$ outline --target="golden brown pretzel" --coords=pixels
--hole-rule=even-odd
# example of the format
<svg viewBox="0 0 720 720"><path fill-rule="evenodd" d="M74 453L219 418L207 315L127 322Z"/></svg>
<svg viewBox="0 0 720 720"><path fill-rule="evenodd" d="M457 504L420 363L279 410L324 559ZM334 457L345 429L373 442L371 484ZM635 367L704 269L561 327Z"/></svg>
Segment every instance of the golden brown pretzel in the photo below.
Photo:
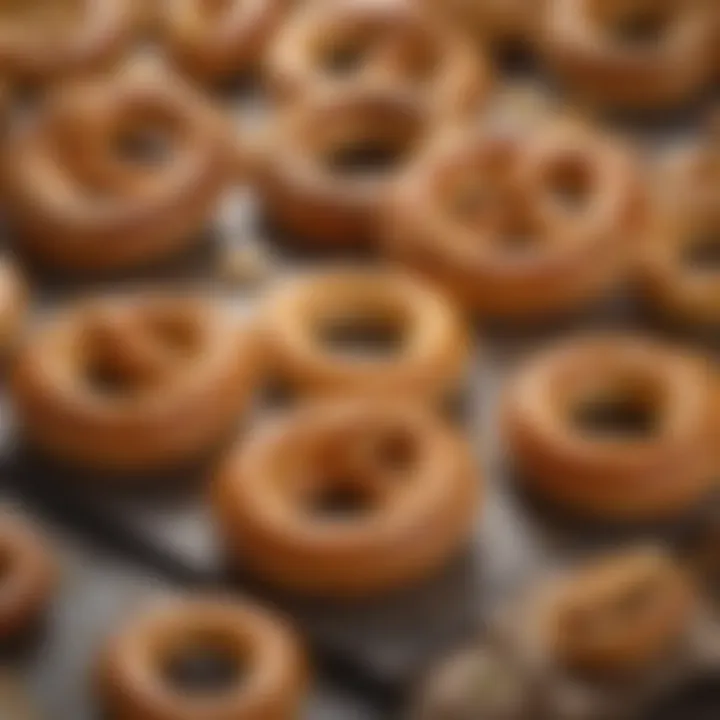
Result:
<svg viewBox="0 0 720 720"><path fill-rule="evenodd" d="M551 652L555 660L572 671L606 674L625 673L640 669L662 658L681 637L691 621L695 597L689 581L671 558L656 548L640 548L613 554L590 562L573 573L555 589L544 620Z"/></svg>
<svg viewBox="0 0 720 720"><path fill-rule="evenodd" d="M654 168L657 180L655 189L659 204L679 205L692 211L698 207L701 211L717 208L720 203L720 108L715 108L706 116L702 129L688 142L683 143L662 155L658 167Z"/></svg>
<svg viewBox="0 0 720 720"><path fill-rule="evenodd" d="M534 44L537 39L538 26L542 13L543 4L548 0L425 0L442 11L449 11L460 24L463 29L468 29L484 44L496 44L513 43Z"/></svg>
<svg viewBox="0 0 720 720"><path fill-rule="evenodd" d="M28 294L26 283L13 263L6 258L0 258L0 356L7 352L17 339L26 314L28 299Z"/></svg>
<svg viewBox="0 0 720 720"><path fill-rule="evenodd" d="M289 414L261 427L228 459L218 475L214 505L230 555L273 584L308 594L331 596L365 596L410 583L433 572L469 539L482 492L468 446L431 411L396 400L349 399L303 404Z"/></svg>
<svg viewBox="0 0 720 720"><path fill-rule="evenodd" d="M467 43L464 37L445 26L441 18L420 3L404 0L381 2L374 0L335 0L335 2L300 5L278 34L270 49L266 69L270 85L281 98L297 99L315 91L324 84L339 87L360 83L386 85L401 93L414 93L444 113L463 112L474 109L490 90L490 69L487 61Z"/></svg>
<svg viewBox="0 0 720 720"><path fill-rule="evenodd" d="M84 82L60 89L37 124L22 131L12 140L4 170L9 218L21 244L47 264L79 271L107 271L124 269L160 260L196 242L230 176L227 139L216 116L199 96L178 78L155 67L131 66L112 78ZM163 145L160 158L135 152L135 146L159 142Z"/></svg>
<svg viewBox="0 0 720 720"><path fill-rule="evenodd" d="M61 313L31 337L19 357L11 386L21 424L30 439L48 452L74 464L106 471L141 471L180 465L212 449L232 428L242 414L251 394L255 368L253 345L226 313L208 301L192 297L138 294L89 300Z"/></svg>
<svg viewBox="0 0 720 720"><path fill-rule="evenodd" d="M294 632L284 621L265 610L244 601L205 597L195 597L160 604L143 612L111 639L101 660L99 676L101 693L105 705L118 720L278 720L293 720L300 716L306 691L307 673L304 654ZM172 675L173 665L194 654L208 653L225 661L237 675L228 685L219 689L206 689L195 693L176 683Z"/></svg>
<svg viewBox="0 0 720 720"><path fill-rule="evenodd" d="M573 311L618 283L629 266L630 252L644 216L639 179L628 153L617 142L577 123L558 122L538 130L512 134L491 129L477 130L464 129L447 136L399 177L386 200L383 216L384 245L387 253L445 288L473 310L482 314L520 319L540 318L552 313Z"/></svg>
<svg viewBox="0 0 720 720"><path fill-rule="evenodd" d="M467 367L469 348L467 332L453 306L441 295L421 282L401 273L387 270L340 269L336 271L305 275L290 281L278 288L269 298L259 322L268 364L280 383L302 393L383 394L388 393L437 400L458 387ZM383 330L399 342L388 355L375 356L345 352L332 344L333 331Z"/></svg>
<svg viewBox="0 0 720 720"><path fill-rule="evenodd" d="M291 0L163 0L159 14L160 34L167 50L174 63L185 73L202 80L218 81L243 75L258 68L267 44L285 12Z"/></svg>
<svg viewBox="0 0 720 720"><path fill-rule="evenodd" d="M657 172L657 186L654 190L650 230L640 247L638 277L641 292L651 308L669 319L688 325L711 330L720 327L720 270L717 265L720 253L720 114L714 112L708 119L706 132L692 142L664 158Z"/></svg>
<svg viewBox="0 0 720 720"><path fill-rule="evenodd" d="M129 47L135 35L137 18L134 0L1 0L0 5L0 73L11 78L36 83L46 82L82 73L98 71L106 68L121 57Z"/></svg>
<svg viewBox="0 0 720 720"><path fill-rule="evenodd" d="M14 638L28 629L45 610L50 601L57 580L57 570L54 562L50 557L44 544L28 526L7 510L0 510L0 641Z"/></svg>
<svg viewBox="0 0 720 720"><path fill-rule="evenodd" d="M615 521L649 520L682 513L712 488L715 445L713 439L714 381L709 363L697 355L642 337L602 335L565 342L540 354L520 371L508 390L504 406L503 426L508 448L525 481L533 490L558 504L599 519ZM628 423L629 434L617 433L618 423Z"/></svg>
<svg viewBox="0 0 720 720"><path fill-rule="evenodd" d="M681 324L712 330L720 328L720 270L712 256L713 251L718 256L718 239L720 235L720 207L701 209L661 206L656 209L652 230L641 248L638 277L640 289L651 308L663 316ZM702 257L706 251L710 256L706 259Z"/></svg>
<svg viewBox="0 0 720 720"><path fill-rule="evenodd" d="M258 186L266 211L276 225L291 235L294 241L304 245L345 247L366 245L374 243L380 202L392 178L435 130L438 121L434 113L415 98L386 89L354 85L332 92L315 94L278 113L265 140L266 149L258 175ZM363 163L366 156L375 156L375 166Z"/></svg>
<svg viewBox="0 0 720 720"><path fill-rule="evenodd" d="M547 64L570 86L594 103L632 109L647 109L675 105L687 101L707 87L711 79L714 49L713 4L712 0L549 0L544 17L541 42Z"/></svg>

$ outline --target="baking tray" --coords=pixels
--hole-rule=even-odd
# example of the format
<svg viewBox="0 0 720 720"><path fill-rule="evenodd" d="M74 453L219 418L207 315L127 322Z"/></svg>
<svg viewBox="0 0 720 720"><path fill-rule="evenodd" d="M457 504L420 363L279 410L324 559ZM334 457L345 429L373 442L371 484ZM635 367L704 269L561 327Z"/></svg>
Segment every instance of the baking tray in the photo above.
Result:
<svg viewBox="0 0 720 720"><path fill-rule="evenodd" d="M527 331L478 326L476 364L454 418L472 438L488 489L472 546L426 582L375 600L349 603L311 601L280 595L250 579L230 575L226 570L205 500L213 460L164 483L162 492L124 492L45 459L15 438L10 408L2 406L4 489L58 535L67 574L50 623L50 634L23 665L32 691L54 720L78 720L95 716L85 673L97 645L117 620L147 595L188 590L235 589L262 597L292 615L308 639L321 681L308 713L313 720L383 718L401 706L408 689L438 656L479 633L494 611L535 577L600 547L637 537L656 537L682 547L715 508L707 502L697 513L671 526L638 528L631 531L591 527L562 516L518 491L497 435L496 404L505 376L530 353L550 340L592 327L669 332L653 326L630 296L619 296L559 325ZM265 223L249 192L237 192L222 204L216 224L197 248L172 263L130 276L90 283L72 278L59 279L34 266L27 269L37 289L36 309L39 314L84 294L127 286L179 286L205 289L243 314L252 308L257 290L232 288L217 279L218 253L245 237L267 237L275 259L276 279L309 263L338 262L338 258L301 257ZM693 133L699 123L697 110L645 125L624 118L617 127L638 139L644 152ZM254 127L262 117L254 91L243 91L241 103L234 91L229 105L246 127ZM720 337L691 338L686 340L720 358ZM525 63L510 65L514 78L528 84ZM372 258L355 256L343 259L357 263L373 262ZM323 682L344 691L322 689Z"/></svg>
<svg viewBox="0 0 720 720"><path fill-rule="evenodd" d="M62 572L60 586L48 618L37 632L0 656L0 720L96 720L104 716L94 689L95 660L109 634L147 603L183 592L183 584L175 582L137 562L129 562L123 551L111 543L89 542L82 529L69 531L65 523L73 519L61 516L46 505L30 507L14 498L12 494L0 490L0 501L15 507L23 514L31 513L41 521L59 559ZM307 720L373 720L377 715L377 708L360 694L343 691L335 684L319 680L311 693L303 718ZM21 708L15 697L18 687L23 701Z"/></svg>

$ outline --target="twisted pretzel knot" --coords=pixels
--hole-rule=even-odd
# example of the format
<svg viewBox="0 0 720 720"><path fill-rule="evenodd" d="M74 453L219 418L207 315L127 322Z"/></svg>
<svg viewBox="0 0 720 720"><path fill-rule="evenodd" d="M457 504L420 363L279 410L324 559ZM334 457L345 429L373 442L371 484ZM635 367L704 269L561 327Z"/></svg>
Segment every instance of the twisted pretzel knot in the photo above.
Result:
<svg viewBox="0 0 720 720"><path fill-rule="evenodd" d="M440 180L450 211L470 229L480 233L490 241L525 233L539 235L548 246L565 245L579 233L606 229L608 216L602 211L622 211L615 198L612 173L618 171L617 162L602 154L602 145L595 142L591 133L578 128L568 128L566 134L550 131L544 137L531 139L514 136L492 135L476 144L473 152L467 153ZM616 222L619 217L611 212L608 218ZM450 179L443 189L441 183Z"/></svg>
<svg viewBox="0 0 720 720"><path fill-rule="evenodd" d="M45 135L47 152L59 158L68 177L87 192L133 200L143 196L151 189L158 191L185 165L193 164L197 169L215 159L217 139L208 130L200 103L181 82L169 74L147 67L128 70L110 82L78 84L59 97L56 106L51 109ZM157 163L151 149L132 157L122 145L123 140L139 141L168 140L171 154Z"/></svg>
<svg viewBox="0 0 720 720"><path fill-rule="evenodd" d="M692 594L682 575L669 558L659 551L644 548L616 557L603 560L571 579L558 596L555 611L556 642L562 661L579 668L590 666L605 670L623 670L655 660L682 632L687 625Z"/></svg>
<svg viewBox="0 0 720 720"><path fill-rule="evenodd" d="M2 508L0 512L0 564L4 567L0 584L0 638L6 640L18 637L34 623L47 606L55 586L57 578L54 560L48 555L44 543L23 521L18 519L12 511ZM2 710L2 700L0 696L0 710Z"/></svg>
<svg viewBox="0 0 720 720"><path fill-rule="evenodd" d="M423 576L454 552L467 536L479 499L480 486L466 445L434 413L412 403L348 398L307 404L258 430L219 470L214 504L231 552L241 552L245 564L276 584L303 592L346 597L368 595Z"/></svg>
<svg viewBox="0 0 720 720"><path fill-rule="evenodd" d="M370 417L356 414L338 415L337 422L326 433L310 437L299 465L302 469L298 476L297 492L310 498L328 488L328 482L335 491L358 491L371 500L374 506L386 506L403 488L401 480L409 478L423 466L423 425L410 422L410 418L392 417Z"/></svg>
<svg viewBox="0 0 720 720"><path fill-rule="evenodd" d="M127 0L3 0L0 4L0 66L4 66L11 75L15 74L36 80L102 66L117 58L127 45L135 28L133 4Z"/></svg>
<svg viewBox="0 0 720 720"><path fill-rule="evenodd" d="M717 273L713 272L712 253L720 227L720 113L716 110L707 117L705 133L698 142L669 155L659 173L650 220L651 226L644 239L639 257L638 274L640 286L654 309L671 320L700 328L717 326L720 315L720 284ZM710 263L704 261L703 248L710 250ZM696 252L701 256L697 265L693 259Z"/></svg>
<svg viewBox="0 0 720 720"><path fill-rule="evenodd" d="M165 300L143 306L119 306L89 310L83 335L83 349L86 371L100 381L111 381L132 392L146 392L161 385L165 385L193 367L193 361L203 350L204 341L202 324L204 316L202 308L188 300Z"/></svg>
<svg viewBox="0 0 720 720"><path fill-rule="evenodd" d="M399 8L391 5L381 13L358 15L355 23L345 22L328 49L328 62L345 60L349 63L355 62L354 74L356 79L372 81L386 78L398 81L428 79L439 69L434 65L438 60L439 49L429 42L434 36L433 29L422 23L417 15L398 12Z"/></svg>
<svg viewBox="0 0 720 720"><path fill-rule="evenodd" d="M61 88L38 123L19 135L12 147L8 175L8 192L13 199L11 217L21 238L39 255L55 264L84 270L128 267L155 260L195 242L231 172L226 150L227 137L213 111L183 81L153 65L132 66L110 79L84 82ZM158 141L163 154L156 158Z"/></svg>
<svg viewBox="0 0 720 720"><path fill-rule="evenodd" d="M441 108L452 112L466 109L484 94L489 84L489 71L482 59L427 8L422 8L404 0L394 0L389 3L342 0L336 3L319 6L302 7L289 21L269 54L268 68L272 82L282 95L299 96L319 82L360 84L371 87L387 87L410 93L420 92L426 97L431 93Z"/></svg>
<svg viewBox="0 0 720 720"><path fill-rule="evenodd" d="M665 172L661 174L662 183L660 187L663 205L669 199L674 205L681 204L683 210L705 212L716 211L720 194L717 189L720 185L720 107L713 109L706 119L704 130L698 143L692 147L684 149L675 155L671 155Z"/></svg>
<svg viewBox="0 0 720 720"><path fill-rule="evenodd" d="M192 75L207 80L240 75L257 66L269 39L289 4L289 0L177 0L165 3L164 31L169 50L175 62Z"/></svg>
<svg viewBox="0 0 720 720"><path fill-rule="evenodd" d="M714 44L713 3L706 0L628 1L588 0L553 0L547 4L541 45L549 64L564 82L573 87L592 103L631 109L662 108L681 104L702 91L712 80L712 56Z"/></svg>

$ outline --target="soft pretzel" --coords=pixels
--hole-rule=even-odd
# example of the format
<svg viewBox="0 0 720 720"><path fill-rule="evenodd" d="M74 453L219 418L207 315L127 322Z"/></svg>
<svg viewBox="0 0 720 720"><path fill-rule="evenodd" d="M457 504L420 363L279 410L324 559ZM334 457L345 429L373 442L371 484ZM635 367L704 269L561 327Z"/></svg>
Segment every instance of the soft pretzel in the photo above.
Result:
<svg viewBox="0 0 720 720"><path fill-rule="evenodd" d="M134 0L3 0L0 4L0 75L22 81L43 83L80 74L103 70L120 59L129 48L137 29L137 14Z"/></svg>
<svg viewBox="0 0 720 720"><path fill-rule="evenodd" d="M15 639L37 621L49 604L55 587L57 576L57 568L44 543L28 525L6 509L1 509L0 514L0 641L11 639Z"/></svg>
<svg viewBox="0 0 720 720"><path fill-rule="evenodd" d="M711 331L720 327L720 183L720 117L715 112L709 120L707 132L689 146L685 146L663 159L657 173L658 181L654 192L650 228L638 252L638 281L642 297L656 313L682 325Z"/></svg>
<svg viewBox="0 0 720 720"><path fill-rule="evenodd" d="M543 17L540 42L548 66L568 85L590 102L615 108L642 109L662 108L689 101L709 86L713 72L713 56L715 52L714 21L714 2L706 0L548 0Z"/></svg>
<svg viewBox="0 0 720 720"><path fill-rule="evenodd" d="M270 294L261 313L259 324L269 368L281 385L302 394L393 394L439 400L459 387L467 368L469 345L467 331L454 307L430 286L405 274L389 270L366 270L346 268L328 272L311 273L291 280ZM369 354L346 352L332 343L333 330L350 333L354 330L375 329L398 340L398 345L388 354L374 357Z"/></svg>
<svg viewBox="0 0 720 720"><path fill-rule="evenodd" d="M299 639L286 622L268 611L247 601L201 596L160 603L143 611L111 637L100 659L99 676L101 696L105 706L119 720L293 720L301 715L306 692L308 670ZM187 658L204 653L222 660L238 675L225 687L194 692L174 683L173 668Z"/></svg>
<svg viewBox="0 0 720 720"><path fill-rule="evenodd" d="M471 309L483 315L535 320L553 313L573 311L602 294L625 278L638 234L644 229L644 200L638 175L630 155L619 143L577 122L544 123L539 129L513 133L491 129L466 129L448 134L399 177L386 199L383 215L383 243L388 255L437 283Z"/></svg>
<svg viewBox="0 0 720 720"><path fill-rule="evenodd" d="M281 99L299 99L326 86L340 88L355 84L374 84L394 88L398 93L415 95L441 112L450 114L472 110L489 92L491 73L487 60L424 5L410 0L392 0L380 3L375 0L337 0L331 3L311 3L299 6L279 32L271 46L266 66L266 74L271 87Z"/></svg>
<svg viewBox="0 0 720 720"><path fill-rule="evenodd" d="M568 341L541 353L520 370L509 388L505 399L503 424L508 450L529 487L555 503L591 517L613 521L652 520L684 513L713 488L715 457L714 424L716 380L708 363L698 355L646 338L621 335L602 335ZM617 434L614 423L622 412L632 423L629 434Z"/></svg>
<svg viewBox="0 0 720 720"><path fill-rule="evenodd" d="M468 446L431 411L401 401L351 399L310 403L257 429L228 459L219 472L214 495L215 509L230 556L273 584L299 592L325 596L366 596L420 580L448 560L470 536L482 492Z"/></svg>
<svg viewBox="0 0 720 720"><path fill-rule="evenodd" d="M391 181L434 133L441 122L435 113L415 95L399 94L390 88L381 89L364 85L352 85L330 92L324 92L303 98L278 112L267 133L257 178L257 184L265 211L275 226L287 233L289 241L302 246L329 247L363 247L376 243L379 207Z"/></svg>
<svg viewBox="0 0 720 720"><path fill-rule="evenodd" d="M182 465L208 452L227 435L243 413L251 395L255 369L253 343L227 314L209 302L194 297L138 294L89 300L60 313L29 338L17 361L11 386L20 422L29 439L51 454L76 465L111 472L142 471Z"/></svg>
<svg viewBox="0 0 720 720"><path fill-rule="evenodd" d="M292 0L162 0L157 15L157 24L161 39L173 63L185 73L202 81L220 81L244 76L259 68L267 45Z"/></svg>
<svg viewBox="0 0 720 720"><path fill-rule="evenodd" d="M228 157L228 136L214 112L182 80L154 65L132 65L113 77L81 82L60 88L36 124L18 131L8 151L4 171L9 221L23 247L49 265L85 272L120 270L158 261L196 243L234 169Z"/></svg>
<svg viewBox="0 0 720 720"><path fill-rule="evenodd" d="M717 260L702 258L702 252L718 253L717 239L720 235L720 211L717 207L703 211L698 208L660 206L656 210L653 228L641 250L638 276L643 297L649 306L659 314L682 325L711 330L720 328L720 269L716 268ZM696 253L700 254L698 260L693 259Z"/></svg>
<svg viewBox="0 0 720 720"><path fill-rule="evenodd" d="M700 129L691 139L675 145L660 155L659 161L653 168L656 181L653 186L659 205L670 204L679 205L692 211L697 208L701 211L712 209L720 204L720 108L713 108L703 119Z"/></svg>
<svg viewBox="0 0 720 720"><path fill-rule="evenodd" d="M535 587L523 588L490 619L482 638L444 660L423 679L407 717L411 720L525 720L529 718L552 718L556 720L610 720L666 717L661 710L670 698L673 711L666 718L691 717L694 710L713 712L720 647L718 630L689 578L668 550L659 546L642 544L604 553L541 580ZM711 690L709 703L693 691L694 687Z"/></svg>
<svg viewBox="0 0 720 720"><path fill-rule="evenodd" d="M669 557L654 548L643 548L603 557L579 568L556 587L541 620L550 652L556 662L570 670L598 674L619 674L645 667L668 653L685 631L691 619L695 599L689 580Z"/></svg>

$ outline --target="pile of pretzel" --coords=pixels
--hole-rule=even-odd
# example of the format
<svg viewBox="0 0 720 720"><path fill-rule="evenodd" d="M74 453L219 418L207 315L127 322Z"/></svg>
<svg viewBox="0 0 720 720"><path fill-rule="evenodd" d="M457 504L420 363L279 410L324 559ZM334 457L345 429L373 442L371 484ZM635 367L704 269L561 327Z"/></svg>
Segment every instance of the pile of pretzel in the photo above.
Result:
<svg viewBox="0 0 720 720"><path fill-rule="evenodd" d="M581 519L632 526L683 519L713 494L720 479L720 373L714 352L720 332L720 131L717 114L701 109L720 77L720 4L711 0L182 0L1 0L0 5L0 76L3 84L0 198L10 250L0 266L0 336L14 418L26 442L58 463L122 484L206 461L214 467L207 497L229 561L279 590L337 601L377 596L432 576L472 541L489 487L473 436L447 413L449 401L483 378L475 324L538 328L560 320L576 329L530 357L506 383L497 417L503 451L525 490ZM718 613L687 568L665 549L630 547L548 581L510 614L513 631L454 660L432 678L410 709L411 718L435 720L613 720L642 718L667 683L709 666L720 678L720 645L705 653L697 636L720 636ZM299 717L309 684L309 665L296 630L265 608L243 598L196 596L146 612L111 639L97 665L101 697L119 720L281 720ZM280 274L242 320L214 295L161 289L117 293L111 279L170 261L206 241L224 199L246 187L285 243L317 260L317 268ZM51 604L58 570L48 546L9 511L0 520L0 643L29 631ZM564 91L565 104L551 103L514 124L497 113L505 85L497 50L520 45ZM701 130L669 152L649 153L603 120L620 112L652 118L690 106L703 118ZM244 668L244 681L212 694L188 695L167 681L165 667L198 646L210 646ZM23 266L37 267L68 280L99 279L110 289L56 309L36 323L31 309L38 290ZM269 105L259 128L242 127L222 105L227 87L252 77ZM615 298L628 299L644 325L633 331L582 328L588 310ZM367 331L391 340L385 350L348 348L337 337ZM321 264L319 257L359 251L374 261ZM270 390L281 387L291 402L268 409ZM679 647L691 660L675 668Z"/></svg>

